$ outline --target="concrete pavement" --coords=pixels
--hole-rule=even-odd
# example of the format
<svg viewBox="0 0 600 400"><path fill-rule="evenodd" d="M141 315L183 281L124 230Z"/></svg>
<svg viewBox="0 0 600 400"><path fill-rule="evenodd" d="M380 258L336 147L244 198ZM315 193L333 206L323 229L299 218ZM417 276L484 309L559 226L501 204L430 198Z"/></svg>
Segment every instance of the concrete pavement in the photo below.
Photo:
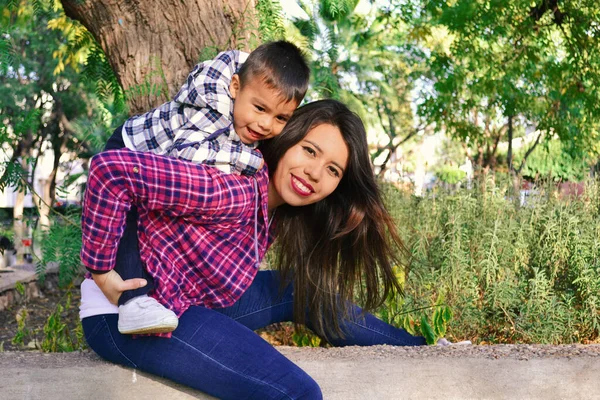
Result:
<svg viewBox="0 0 600 400"><path fill-rule="evenodd" d="M414 349L385 346L322 349L279 347L280 351L307 371L321 386L325 399L339 400L368 399L466 399L476 398L495 399L600 399L600 346L454 346L450 348L429 347ZM50 354L15 352L0 353L0 399L87 399L207 399L211 397L151 375L107 363L91 353Z"/></svg>

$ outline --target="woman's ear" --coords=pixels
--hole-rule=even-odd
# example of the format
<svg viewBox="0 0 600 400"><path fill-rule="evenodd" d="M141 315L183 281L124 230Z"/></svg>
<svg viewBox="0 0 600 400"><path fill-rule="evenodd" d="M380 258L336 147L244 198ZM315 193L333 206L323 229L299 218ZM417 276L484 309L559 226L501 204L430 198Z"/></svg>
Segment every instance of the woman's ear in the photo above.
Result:
<svg viewBox="0 0 600 400"><path fill-rule="evenodd" d="M231 84L230 82L229 89L232 97L234 100L237 96L241 88L241 84L240 79L238 74L234 74L232 77Z"/></svg>

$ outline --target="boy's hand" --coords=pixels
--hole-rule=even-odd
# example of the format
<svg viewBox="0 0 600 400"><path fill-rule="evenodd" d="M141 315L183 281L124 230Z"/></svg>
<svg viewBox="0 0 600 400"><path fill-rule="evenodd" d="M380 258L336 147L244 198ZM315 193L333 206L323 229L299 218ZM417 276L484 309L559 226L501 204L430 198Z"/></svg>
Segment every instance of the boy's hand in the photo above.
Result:
<svg viewBox="0 0 600 400"><path fill-rule="evenodd" d="M127 290L131 290L146 286L147 282L145 279L139 278L131 279L124 281L116 271L112 270L104 274L91 274L94 280L101 290L111 303L117 305L118 300L122 293Z"/></svg>
<svg viewBox="0 0 600 400"><path fill-rule="evenodd" d="M230 161L230 165L232 166L232 173L248 176L253 176L264 167L265 163L261 152L242 143L242 149L240 153L233 155Z"/></svg>

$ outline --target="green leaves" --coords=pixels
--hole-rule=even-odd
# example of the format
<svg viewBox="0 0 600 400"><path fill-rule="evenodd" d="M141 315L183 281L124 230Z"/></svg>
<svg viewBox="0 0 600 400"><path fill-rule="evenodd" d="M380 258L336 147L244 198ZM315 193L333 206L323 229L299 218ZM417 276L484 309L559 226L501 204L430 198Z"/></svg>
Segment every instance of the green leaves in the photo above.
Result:
<svg viewBox="0 0 600 400"><path fill-rule="evenodd" d="M546 7L546 2L532 6L531 2L519 0L493 1L456 0L452 2L425 0L412 2L421 5L422 12L405 15L406 22L420 32L428 25L430 36L413 35L420 45L432 53L426 60L433 90L428 86L421 92L425 100L419 108L420 115L444 128L456 139L465 142L472 152L483 152L482 167L495 166L498 147L495 143L509 141L506 130L508 118L512 117L519 136L526 131L544 132L543 141L556 137L563 142L596 153L593 143L597 142L600 123L599 96L597 91L590 91L587 85L594 87L600 85L600 44L597 24L598 8L593 2L562 1L555 7ZM441 36L445 29L449 36ZM448 46L440 46L446 41Z"/></svg>
<svg viewBox="0 0 600 400"><path fill-rule="evenodd" d="M431 345L436 343L436 336L433 329L432 328L427 319L426 314L421 317L421 324L420 326L421 330L421 334L425 337L427 344Z"/></svg>
<svg viewBox="0 0 600 400"><path fill-rule="evenodd" d="M261 37L264 42L284 39L285 31L281 6L280 1L264 0L258 0L256 6L259 22L258 28Z"/></svg>
<svg viewBox="0 0 600 400"><path fill-rule="evenodd" d="M42 260L36 267L36 271L42 282L45 277L45 273L46 267L50 264L57 264L59 267L59 284L62 288L72 283L74 279L82 274L81 261L80 262L81 241L80 210L75 209L68 210L64 216L56 216L54 222L42 240Z"/></svg>

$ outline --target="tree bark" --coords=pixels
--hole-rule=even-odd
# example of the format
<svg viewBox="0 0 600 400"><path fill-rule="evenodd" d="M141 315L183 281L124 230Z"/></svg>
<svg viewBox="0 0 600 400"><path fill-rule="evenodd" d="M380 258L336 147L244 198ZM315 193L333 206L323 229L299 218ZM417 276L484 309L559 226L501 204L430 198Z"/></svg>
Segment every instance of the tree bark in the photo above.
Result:
<svg viewBox="0 0 600 400"><path fill-rule="evenodd" d="M25 190L17 190L13 211L13 220L14 242L18 263L23 263L23 254L24 248L22 241L26 234L26 222L24 216ZM23 156L20 160L21 165L24 170L28 169L27 162Z"/></svg>
<svg viewBox="0 0 600 400"><path fill-rule="evenodd" d="M512 152L513 148L512 144L513 138L513 117L512 115L508 117L508 144L507 159L507 163L509 174L511 174L514 172L513 163L513 159Z"/></svg>
<svg viewBox="0 0 600 400"><path fill-rule="evenodd" d="M212 46L221 51L232 47L248 49L256 21L255 12L255 0L136 0L125 1L109 0L82 1L77 0L61 0L66 15L81 22L91 33L104 51L112 68L125 91L131 115L143 113L173 97L195 64L199 63L202 49Z"/></svg>

